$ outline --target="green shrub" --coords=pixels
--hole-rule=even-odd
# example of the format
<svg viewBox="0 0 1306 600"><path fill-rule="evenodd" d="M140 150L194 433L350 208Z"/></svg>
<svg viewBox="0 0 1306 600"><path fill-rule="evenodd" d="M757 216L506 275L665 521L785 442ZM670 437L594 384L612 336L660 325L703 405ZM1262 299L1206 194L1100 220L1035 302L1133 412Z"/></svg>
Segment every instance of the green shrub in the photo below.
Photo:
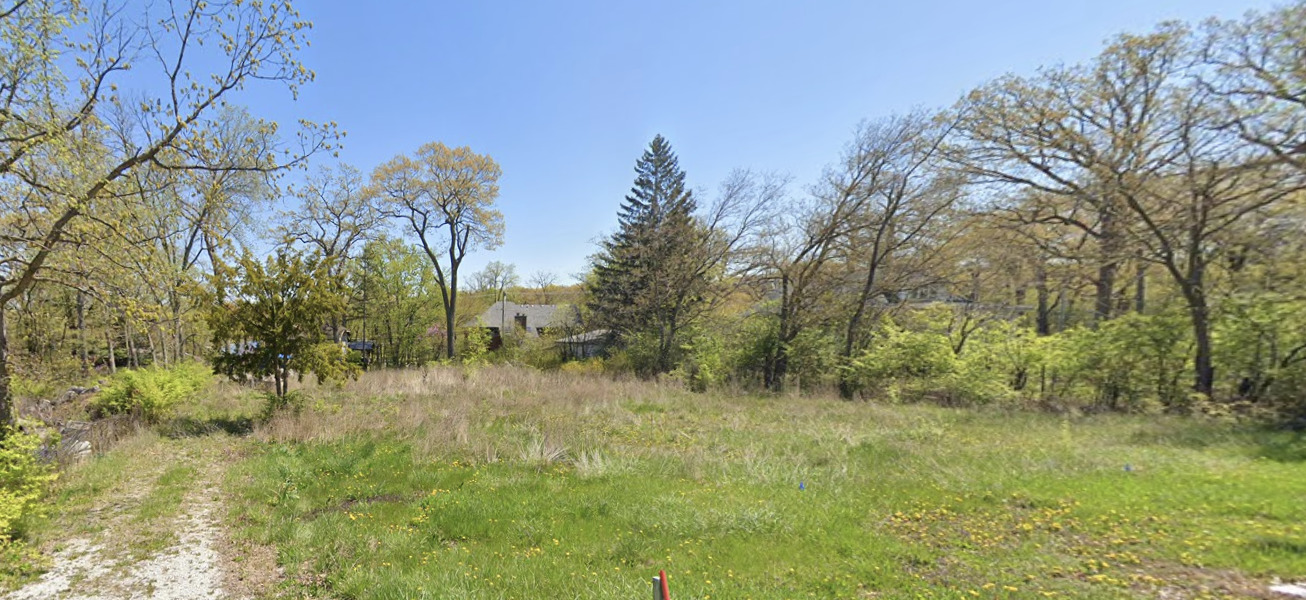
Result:
<svg viewBox="0 0 1306 600"><path fill-rule="evenodd" d="M798 389L809 389L833 383L840 355L839 340L829 333L818 329L804 329L787 346L788 362L788 373Z"/></svg>
<svg viewBox="0 0 1306 600"><path fill-rule="evenodd" d="M675 369L671 372L671 376L681 381L689 389L696 392L705 392L708 388L720 384L727 373L724 345L715 335L699 335L681 347L682 359Z"/></svg>
<svg viewBox="0 0 1306 600"><path fill-rule="evenodd" d="M950 374L957 369L957 358L946 336L932 332L910 331L897 326L891 322L886 322L877 333L873 343L867 351L853 361L852 367L859 376L868 382L909 379L930 379Z"/></svg>
<svg viewBox="0 0 1306 600"><path fill-rule="evenodd" d="M491 342L491 334L486 328L478 327L468 327L463 330L463 336L457 342L456 350L460 359L464 364L481 365L488 363L489 346Z"/></svg>
<svg viewBox="0 0 1306 600"><path fill-rule="evenodd" d="M53 381L45 379L30 378L17 373L11 378L10 389L13 398L20 400L47 399L54 397L58 393L57 386Z"/></svg>
<svg viewBox="0 0 1306 600"><path fill-rule="evenodd" d="M143 369L122 371L115 375L111 383L95 397L91 405L92 411L104 414L138 414L150 422L157 422L169 415L178 403L192 397L213 380L212 370L204 364L192 362L181 364L169 369L153 367Z"/></svg>
<svg viewBox="0 0 1306 600"><path fill-rule="evenodd" d="M309 346L297 361L300 368L300 381L304 373L312 373L316 378L319 384L333 383L339 385L350 379L357 379L361 371L361 365L348 361L348 353L340 343L326 341Z"/></svg>
<svg viewBox="0 0 1306 600"><path fill-rule="evenodd" d="M514 343L506 345L498 351L507 362L528 366L542 370L550 370L559 368L563 361L563 355L555 342L555 336L546 335L534 336L521 335Z"/></svg>
<svg viewBox="0 0 1306 600"><path fill-rule="evenodd" d="M604 359L598 357L577 361L567 361L562 363L558 370L564 373L576 375L588 375L592 376L601 375L610 372L607 366Z"/></svg>
<svg viewBox="0 0 1306 600"><path fill-rule="evenodd" d="M960 320L951 308L936 309L930 308L902 317L911 327L904 327L887 317L879 326L868 349L844 367L850 370L856 389L872 389L888 400L929 400L951 405L989 404L1013 399L1024 386L1028 371L1038 361L1032 350L1031 334L1020 327L1003 320L978 321L972 316ZM969 323L963 338L960 327Z"/></svg>
<svg viewBox="0 0 1306 600"><path fill-rule="evenodd" d="M41 442L39 436L11 429L8 435L0 440L0 544L4 544L12 535L14 523L21 517L37 508L37 504L47 485L55 479L56 475L50 467L38 461L37 450Z"/></svg>
<svg viewBox="0 0 1306 600"><path fill-rule="evenodd" d="M1177 313L1146 315L1131 313L1100 324L1096 330L1076 329L1059 334L1065 345L1054 368L1055 376L1063 381L1060 393L1069 398L1084 398L1093 407L1112 410L1146 412L1158 406L1181 409L1188 401L1185 376L1189 373L1188 364L1190 341L1184 315Z"/></svg>
<svg viewBox="0 0 1306 600"><path fill-rule="evenodd" d="M623 346L624 359L629 366L630 370L640 377L649 377L657 374L658 370L659 348L659 341L657 336L644 332L625 333L621 338Z"/></svg>

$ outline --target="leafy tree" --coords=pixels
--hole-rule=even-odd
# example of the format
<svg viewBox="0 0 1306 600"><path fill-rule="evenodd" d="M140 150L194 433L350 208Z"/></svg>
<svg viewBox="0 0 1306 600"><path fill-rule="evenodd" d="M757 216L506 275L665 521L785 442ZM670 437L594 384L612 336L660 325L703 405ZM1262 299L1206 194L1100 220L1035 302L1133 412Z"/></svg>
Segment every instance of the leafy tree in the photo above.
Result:
<svg viewBox="0 0 1306 600"><path fill-rule="evenodd" d="M377 343L375 360L396 367L407 364L418 364L431 359L443 342L442 336L438 343L432 343L430 332L444 319L435 295L435 276L432 266L422 253L398 239L384 237L368 242L364 247L356 268L350 271L353 288L357 290L352 299L354 306L352 313L361 339L373 340Z"/></svg>
<svg viewBox="0 0 1306 600"><path fill-rule="evenodd" d="M797 341L809 328L823 327L830 320L828 313L832 298L842 282L833 271L842 258L841 244L857 225L852 216L861 210L866 197L850 193L819 193L772 215L761 236L762 240L750 250L761 274L763 298L770 298L775 306L774 333L762 339L763 384L771 391L782 391L785 387ZM854 188L844 187L845 192Z"/></svg>
<svg viewBox="0 0 1306 600"><path fill-rule="evenodd" d="M1243 20L1218 22L1211 25L1201 48L1203 54L1214 67L1214 72L1203 74L1204 83L1218 96L1224 100L1234 117L1232 123L1243 140L1273 153L1276 158L1306 171L1306 62L1302 58L1302 49L1306 47L1306 3L1297 1L1264 13L1252 12Z"/></svg>
<svg viewBox="0 0 1306 600"><path fill-rule="evenodd" d="M939 264L943 251L955 235L954 205L960 201L963 180L955 172L944 169L937 159L938 149L948 131L947 125L938 123L933 115L921 112L862 125L846 154L843 173L833 174L830 184L842 194L864 197L853 217L856 227L850 231L852 247L850 262L860 282L846 326L842 356L848 362L865 343L864 324L878 297L893 305L901 301L904 293L940 283L946 268ZM856 385L851 377L840 378L840 394L846 399L852 399Z"/></svg>
<svg viewBox="0 0 1306 600"><path fill-rule="evenodd" d="M141 169L218 170L241 168L237 165L204 163L201 159L213 142L218 113L227 96L255 80L280 82L294 91L314 77L295 57L309 24L287 3L189 0L152 3L143 16L110 4L47 1L10 3L0 14L0 141L0 307L0 429L7 430L12 417L4 307L35 284L76 244L79 232L99 226L113 227L118 213L134 207L123 200L122 183ZM329 145L331 129L308 126L300 148L263 169L286 165Z"/></svg>
<svg viewBox="0 0 1306 600"><path fill-rule="evenodd" d="M1027 226L1055 225L1061 235L1039 238L1052 253L1095 266L1095 318L1106 321L1115 313L1116 284L1123 262L1133 254L1126 203L1141 192L1141 184L1163 173L1168 148L1160 138L1170 134L1166 103L1173 77L1192 61L1185 45L1187 30L1172 23L1147 36L1121 36L1090 64L1044 69L1034 78L1007 76L971 92L960 104L952 159L1007 198L1024 200L1002 207L1004 216Z"/></svg>
<svg viewBox="0 0 1306 600"><path fill-rule="evenodd" d="M236 380L273 376L277 398L285 398L292 371L301 379L305 373L313 373L320 381L340 379L354 374L353 367L347 363L342 346L327 339L323 326L331 316L341 314L346 303L332 274L332 260L307 257L282 248L264 262L257 261L247 250L239 259L233 273L225 270L215 277L215 304L210 313L209 322L218 352L213 360L216 370Z"/></svg>
<svg viewBox="0 0 1306 600"><path fill-rule="evenodd" d="M450 148L439 142L431 142L419 148L415 159L402 154L377 167L372 176L372 184L384 200L386 214L402 223L407 233L414 236L434 268L446 319L444 330L447 356L454 356L455 348L460 267L468 252L477 249L493 249L503 242L503 215L493 207L499 193L498 180L502 171L490 156L475 153L468 147Z"/></svg>
<svg viewBox="0 0 1306 600"><path fill-rule="evenodd" d="M296 211L281 213L282 224L277 228L284 242L302 244L331 262L332 276L339 276L348 269L365 243L382 224L373 192L365 187L361 173L350 165L342 163L334 168L324 167L295 192L300 204ZM346 325L346 314L332 316L329 323L333 341L341 341ZM337 277L333 280L343 282L343 278Z"/></svg>

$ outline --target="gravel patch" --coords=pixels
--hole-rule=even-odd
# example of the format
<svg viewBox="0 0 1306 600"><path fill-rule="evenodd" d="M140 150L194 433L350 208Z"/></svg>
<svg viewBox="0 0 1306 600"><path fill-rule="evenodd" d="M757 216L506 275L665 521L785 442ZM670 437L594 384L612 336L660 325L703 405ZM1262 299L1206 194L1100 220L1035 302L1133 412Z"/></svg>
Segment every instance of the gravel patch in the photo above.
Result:
<svg viewBox="0 0 1306 600"><path fill-rule="evenodd" d="M215 493L215 476L211 468L183 500L184 514L176 521L177 543L147 559L134 562L113 560L103 544L89 539L71 539L54 557L54 567L38 580L5 596L5 600L202 600L227 598L223 585L225 574L217 547L220 531L214 517L217 506L213 500Z"/></svg>

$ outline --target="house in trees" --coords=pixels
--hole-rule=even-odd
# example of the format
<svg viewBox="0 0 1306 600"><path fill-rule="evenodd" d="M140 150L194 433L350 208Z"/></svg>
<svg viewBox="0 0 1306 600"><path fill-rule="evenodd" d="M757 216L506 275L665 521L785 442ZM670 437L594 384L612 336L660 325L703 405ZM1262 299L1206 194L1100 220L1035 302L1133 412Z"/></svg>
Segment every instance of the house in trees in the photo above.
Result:
<svg viewBox="0 0 1306 600"><path fill-rule="evenodd" d="M615 336L614 332L607 329L598 329L558 339L555 343L561 351L565 359L582 360L604 355Z"/></svg>
<svg viewBox="0 0 1306 600"><path fill-rule="evenodd" d="M502 346L504 338L517 336L536 337L553 334L564 335L576 330L580 325L580 314L578 309L572 305L540 304L518 304L504 299L490 306L478 318L480 326L488 329L491 339L489 347L492 351Z"/></svg>

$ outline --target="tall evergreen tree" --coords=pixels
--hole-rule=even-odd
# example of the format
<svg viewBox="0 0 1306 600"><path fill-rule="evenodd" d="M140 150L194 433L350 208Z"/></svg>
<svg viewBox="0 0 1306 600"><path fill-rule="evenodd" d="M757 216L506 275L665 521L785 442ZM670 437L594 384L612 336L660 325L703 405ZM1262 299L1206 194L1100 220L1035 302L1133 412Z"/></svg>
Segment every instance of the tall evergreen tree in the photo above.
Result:
<svg viewBox="0 0 1306 600"><path fill-rule="evenodd" d="M702 301L707 284L707 275L693 260L706 239L705 229L695 218L696 200L685 184L685 176L668 141L659 134L637 162L634 186L619 210L619 230L603 243L601 251L594 257L594 273L589 285L591 310L598 325L614 330L626 344L643 335L651 355L638 367L646 374L665 372L672 368L687 314Z"/></svg>

